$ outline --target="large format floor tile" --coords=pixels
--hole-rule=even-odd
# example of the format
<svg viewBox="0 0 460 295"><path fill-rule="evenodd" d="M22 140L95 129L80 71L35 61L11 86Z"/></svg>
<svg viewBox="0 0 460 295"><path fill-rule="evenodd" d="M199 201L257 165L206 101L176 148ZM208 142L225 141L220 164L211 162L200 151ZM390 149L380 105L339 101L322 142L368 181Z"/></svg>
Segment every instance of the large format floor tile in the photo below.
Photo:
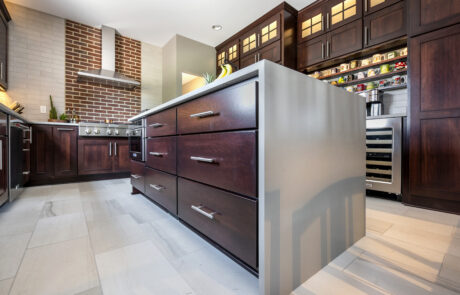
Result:
<svg viewBox="0 0 460 295"><path fill-rule="evenodd" d="M83 213L76 213L74 214L70 214L40 219L38 222L29 244L29 248L46 245L48 244L65 241L82 237L87 236L88 232L84 215Z"/></svg>
<svg viewBox="0 0 460 295"><path fill-rule="evenodd" d="M25 234L16 235L10 236L5 236L0 238L0 280L2 280L13 277L15 276L22 259L31 235L29 232Z"/></svg>
<svg viewBox="0 0 460 295"><path fill-rule="evenodd" d="M28 249L22 263L11 290L11 295L38 295L44 294L48 295L69 294L73 294L85 291L98 286L98 280L97 271L94 258L88 238L82 238L31 249Z"/></svg>
<svg viewBox="0 0 460 295"><path fill-rule="evenodd" d="M195 294L193 291L179 274L161 254L151 241L132 245L97 255L96 258L101 284L104 294L116 295L137 294Z"/></svg>
<svg viewBox="0 0 460 295"><path fill-rule="evenodd" d="M0 295L8 295L9 293L9 291L13 282L13 278L9 279L1 280L0 283Z"/></svg>

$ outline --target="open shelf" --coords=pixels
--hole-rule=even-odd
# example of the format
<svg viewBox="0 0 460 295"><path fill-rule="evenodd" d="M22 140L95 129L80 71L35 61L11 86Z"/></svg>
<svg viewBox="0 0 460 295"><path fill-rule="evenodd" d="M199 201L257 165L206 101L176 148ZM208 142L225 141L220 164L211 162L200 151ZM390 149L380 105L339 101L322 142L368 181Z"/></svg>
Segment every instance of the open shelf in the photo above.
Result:
<svg viewBox="0 0 460 295"><path fill-rule="evenodd" d="M407 84L405 82L404 84L388 86L384 87L378 87L370 90L366 90L357 92L353 92L356 94L359 94L367 92L374 90L390 91L394 90L403 89L407 88Z"/></svg>
<svg viewBox="0 0 460 295"><path fill-rule="evenodd" d="M404 70L398 70L383 74L379 74L371 77L367 77L362 79L359 79L348 82L335 85L336 86L340 87L344 87L357 84L373 81L391 77L391 76L401 74L407 73L407 69L402 69Z"/></svg>
<svg viewBox="0 0 460 295"><path fill-rule="evenodd" d="M337 77L343 76L345 74L358 71L375 67L380 65L385 64L391 63L407 59L407 56L401 56L390 59L383 61L364 66L359 67L345 71L329 75L317 78L320 80Z"/></svg>

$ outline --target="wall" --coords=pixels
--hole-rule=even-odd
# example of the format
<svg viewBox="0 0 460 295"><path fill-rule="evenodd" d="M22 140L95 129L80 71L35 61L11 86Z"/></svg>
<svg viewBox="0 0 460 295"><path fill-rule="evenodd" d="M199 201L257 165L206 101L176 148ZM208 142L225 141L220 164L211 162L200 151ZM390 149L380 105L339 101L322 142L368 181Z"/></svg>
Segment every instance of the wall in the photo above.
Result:
<svg viewBox="0 0 460 295"><path fill-rule="evenodd" d="M200 77L198 77L182 85L182 94L184 94L188 93L205 85L205 81L204 78Z"/></svg>
<svg viewBox="0 0 460 295"><path fill-rule="evenodd" d="M7 92L11 99L17 101L25 107L23 115L26 119L33 121L44 121L48 120L49 102L49 95L53 96L54 103L59 113L64 112L65 98L65 20L40 12L7 2L7 7L12 17L9 27L8 73L9 85ZM46 113L40 113L40 105L47 105Z"/></svg>
<svg viewBox="0 0 460 295"><path fill-rule="evenodd" d="M75 109L83 121L95 122L104 121L106 118L111 119L115 122L124 122L141 111L141 91L139 86L132 90L118 87L89 82L81 82L77 81L77 72L92 69L97 69L101 67L101 30L68 20L66 22L66 37L65 41L66 47L66 108ZM138 81L141 81L141 42L116 34L115 43L116 52L115 57L115 70Z"/></svg>
<svg viewBox="0 0 460 295"><path fill-rule="evenodd" d="M142 42L141 45L141 108L143 110L152 108L162 103L162 48Z"/></svg>
<svg viewBox="0 0 460 295"><path fill-rule="evenodd" d="M215 74L216 64L215 59L216 53L214 47L210 46L176 34L165 46L163 50L163 103L182 94L182 72L199 76L206 72Z"/></svg>

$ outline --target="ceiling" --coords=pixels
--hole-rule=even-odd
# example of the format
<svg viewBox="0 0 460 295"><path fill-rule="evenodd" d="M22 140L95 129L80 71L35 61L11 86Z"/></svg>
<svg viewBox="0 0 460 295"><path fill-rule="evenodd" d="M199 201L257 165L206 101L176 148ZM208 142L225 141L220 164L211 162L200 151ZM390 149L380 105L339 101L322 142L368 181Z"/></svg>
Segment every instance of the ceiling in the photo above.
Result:
<svg viewBox="0 0 460 295"><path fill-rule="evenodd" d="M231 36L262 15L281 3L281 0L6 0L14 3L57 16L96 27L103 25L113 27L122 35L155 45L162 46L172 38L175 33L212 46L217 45ZM315 0L288 0L288 4L299 10ZM219 31L215 31L210 28L215 24L222 25L223 29Z"/></svg>

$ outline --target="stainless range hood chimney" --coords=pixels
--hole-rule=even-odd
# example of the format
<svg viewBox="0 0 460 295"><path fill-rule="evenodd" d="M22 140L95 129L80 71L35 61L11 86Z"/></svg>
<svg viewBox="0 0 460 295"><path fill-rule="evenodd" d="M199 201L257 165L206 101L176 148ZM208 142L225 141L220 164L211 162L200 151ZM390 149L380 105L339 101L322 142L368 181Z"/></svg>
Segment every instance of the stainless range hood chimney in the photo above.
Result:
<svg viewBox="0 0 460 295"><path fill-rule="evenodd" d="M101 44L102 50L102 58L101 69L90 70L86 71L81 71L77 73L78 77L77 81L86 81L105 84L108 85L120 87L129 88L131 89L141 85L139 82L120 73L115 72L115 29L106 26L102 26L102 40Z"/></svg>

